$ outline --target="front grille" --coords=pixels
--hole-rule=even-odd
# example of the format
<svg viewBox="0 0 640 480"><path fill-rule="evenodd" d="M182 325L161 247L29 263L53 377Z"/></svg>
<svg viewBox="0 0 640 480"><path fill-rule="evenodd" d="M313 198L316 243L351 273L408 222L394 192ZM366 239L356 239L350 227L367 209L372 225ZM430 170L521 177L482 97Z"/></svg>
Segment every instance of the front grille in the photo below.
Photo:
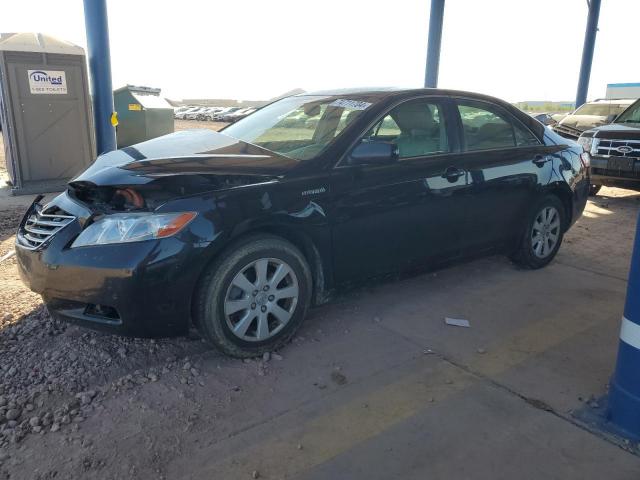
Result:
<svg viewBox="0 0 640 480"><path fill-rule="evenodd" d="M34 204L33 208L19 229L17 237L18 243L23 247L32 250L34 250L42 246L63 228L75 220L75 217L62 210L55 206L43 207L38 204Z"/></svg>
<svg viewBox="0 0 640 480"><path fill-rule="evenodd" d="M602 156L609 156L635 158L640 157L640 140L608 139L597 139L598 143L596 147L596 154ZM619 147L624 151L618 151Z"/></svg>

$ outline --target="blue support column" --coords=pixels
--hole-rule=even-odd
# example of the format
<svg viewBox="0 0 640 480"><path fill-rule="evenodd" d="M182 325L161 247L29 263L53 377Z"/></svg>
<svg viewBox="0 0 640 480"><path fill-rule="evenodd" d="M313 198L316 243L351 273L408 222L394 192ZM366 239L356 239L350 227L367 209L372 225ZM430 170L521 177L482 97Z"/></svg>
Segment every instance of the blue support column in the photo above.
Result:
<svg viewBox="0 0 640 480"><path fill-rule="evenodd" d="M580 71L575 107L577 108L586 102L587 95L594 51L597 31L601 0L589 0L589 9L584 43Z"/></svg>
<svg viewBox="0 0 640 480"><path fill-rule="evenodd" d="M445 0L431 0L431 5L429 26L428 39L428 46L424 86L427 88L437 88L438 80L438 75L441 46Z"/></svg>
<svg viewBox="0 0 640 480"><path fill-rule="evenodd" d="M109 38L106 0L84 0L85 25L87 38L90 75L93 105L94 124L95 128L97 152L99 154L116 149L116 141L115 130L111 122L111 117L114 110L114 105L111 72Z"/></svg>
<svg viewBox="0 0 640 480"><path fill-rule="evenodd" d="M608 407L608 418L624 435L636 440L640 440L640 216L638 220L629 276L625 307L620 334L619 348L616 367L610 387Z"/></svg>

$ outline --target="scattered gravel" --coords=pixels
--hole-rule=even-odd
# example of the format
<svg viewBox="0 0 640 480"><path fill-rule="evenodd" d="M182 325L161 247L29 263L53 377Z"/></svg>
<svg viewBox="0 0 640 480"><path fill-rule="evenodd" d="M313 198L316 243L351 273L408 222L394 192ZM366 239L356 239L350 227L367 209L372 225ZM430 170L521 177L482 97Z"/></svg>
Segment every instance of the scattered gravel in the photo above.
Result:
<svg viewBox="0 0 640 480"><path fill-rule="evenodd" d="M44 434L61 431L88 418L107 396L150 382L157 382L162 376L174 369L179 359L210 349L196 336L162 340L128 338L96 332L55 320L49 315L39 296L29 291L19 278L15 256L9 256L0 265L2 288L0 295L0 456L9 444L20 442L27 435L33 433ZM26 207L22 206L0 212L0 257L13 250L15 229ZM187 361L186 373L192 378L201 376L197 366Z"/></svg>
<svg viewBox="0 0 640 480"><path fill-rule="evenodd" d="M51 317L43 306L39 305L31 312L16 320L10 315L2 315L0 326L0 449L10 443L20 442L27 434L57 432L66 425L81 423L90 415L105 396L138 385L158 381L162 374L175 368L176 359L185 355L206 350L207 346L197 339L180 338L160 341L143 339L134 339L98 333L57 321ZM191 378L199 377L200 371L187 360L180 368ZM191 384L191 380L185 379L184 383Z"/></svg>

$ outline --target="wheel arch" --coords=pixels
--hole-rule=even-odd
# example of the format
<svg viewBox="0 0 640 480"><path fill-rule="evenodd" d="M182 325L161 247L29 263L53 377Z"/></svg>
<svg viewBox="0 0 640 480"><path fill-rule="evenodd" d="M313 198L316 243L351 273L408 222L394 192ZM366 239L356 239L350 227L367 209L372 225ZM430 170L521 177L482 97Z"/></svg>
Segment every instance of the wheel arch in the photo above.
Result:
<svg viewBox="0 0 640 480"><path fill-rule="evenodd" d="M274 236L286 240L298 248L306 260L311 271L312 281L312 290L311 305L319 305L327 302L330 283L331 273L327 262L323 262L322 256L318 247L310 236L287 225L271 224L264 224L260 225L246 225L229 236L224 246L217 248L216 252L207 259L200 272L196 285L200 284L201 279L207 270L208 266L217 261L226 252L254 236L262 234Z"/></svg>
<svg viewBox="0 0 640 480"><path fill-rule="evenodd" d="M563 227L563 231L567 231L572 224L573 212L573 195L568 185L561 183L556 183L548 186L544 189L543 193L553 195L559 198L564 207L565 220Z"/></svg>
<svg viewBox="0 0 640 480"><path fill-rule="evenodd" d="M285 239L291 243L299 249L305 258L311 270L312 280L312 294L311 305L317 305L326 303L328 295L328 280L330 272L325 264L322 260L322 256L318 247L311 237L305 233L285 225L278 225L268 224L255 227L244 232L235 238L239 240L247 236L259 234L268 234Z"/></svg>

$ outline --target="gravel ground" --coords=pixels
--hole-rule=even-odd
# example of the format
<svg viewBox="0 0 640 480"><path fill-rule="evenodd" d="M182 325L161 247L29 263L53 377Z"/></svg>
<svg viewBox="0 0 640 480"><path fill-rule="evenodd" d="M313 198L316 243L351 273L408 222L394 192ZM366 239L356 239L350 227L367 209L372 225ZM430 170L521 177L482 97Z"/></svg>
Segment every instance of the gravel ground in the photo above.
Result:
<svg viewBox="0 0 640 480"><path fill-rule="evenodd" d="M3 187L5 195L0 198L0 258L9 255L0 262L2 285L0 293L0 464L5 455L4 450L10 444L18 443L28 434L44 434L72 428L91 414L104 396L117 394L133 385L154 382L178 367L189 366L179 380L187 385L198 370L188 362L188 356L209 350L195 332L191 337L162 340L130 339L91 331L59 322L51 318L38 295L31 292L22 283L18 274L15 257L11 256L15 239L15 230L32 196L13 197L11 203L5 202L7 187ZM208 122L176 121L176 130L195 128L210 128L216 130L225 124ZM3 148L0 141L0 178L7 179Z"/></svg>

